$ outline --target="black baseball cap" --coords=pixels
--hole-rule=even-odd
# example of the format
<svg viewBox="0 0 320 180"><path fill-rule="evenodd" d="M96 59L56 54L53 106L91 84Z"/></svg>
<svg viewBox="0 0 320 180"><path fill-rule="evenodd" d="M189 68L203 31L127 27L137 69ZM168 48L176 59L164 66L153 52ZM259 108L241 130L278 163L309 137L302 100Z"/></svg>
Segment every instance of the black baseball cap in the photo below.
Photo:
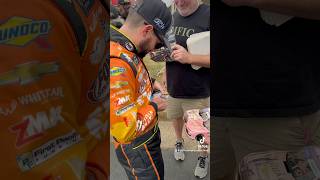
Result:
<svg viewBox="0 0 320 180"><path fill-rule="evenodd" d="M173 35L171 34L172 22L173 22L171 13L169 9L167 7L165 3L160 0L138 0L130 7L134 10L140 15L144 18L147 23L153 26L155 33L162 42L167 48L171 49L170 43L168 38Z"/></svg>

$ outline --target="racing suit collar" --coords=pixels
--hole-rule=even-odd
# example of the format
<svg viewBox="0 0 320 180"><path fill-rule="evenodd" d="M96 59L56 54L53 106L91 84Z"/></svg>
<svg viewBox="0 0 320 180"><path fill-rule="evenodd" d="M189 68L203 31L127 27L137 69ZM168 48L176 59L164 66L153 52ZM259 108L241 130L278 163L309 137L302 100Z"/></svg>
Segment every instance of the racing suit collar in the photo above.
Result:
<svg viewBox="0 0 320 180"><path fill-rule="evenodd" d="M119 29L111 25L110 24L111 28L110 33L110 37L111 41L118 42L118 43L129 51L135 53L133 54L138 54L138 50L136 45L123 33L119 31Z"/></svg>

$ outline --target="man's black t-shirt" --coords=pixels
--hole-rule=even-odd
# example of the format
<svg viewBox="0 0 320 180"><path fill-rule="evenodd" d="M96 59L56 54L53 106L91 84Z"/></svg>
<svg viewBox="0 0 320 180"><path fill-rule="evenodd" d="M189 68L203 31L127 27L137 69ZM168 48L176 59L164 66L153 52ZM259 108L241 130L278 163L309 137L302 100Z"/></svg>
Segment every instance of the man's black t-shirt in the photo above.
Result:
<svg viewBox="0 0 320 180"><path fill-rule="evenodd" d="M204 98L210 96L210 68L201 68L198 70L193 69L190 64L183 64L176 62L169 62L166 64L167 78L167 85L170 96L177 98ZM174 15L174 30L177 43L187 49L186 40L192 34L207 31L209 31L210 17L210 6L202 4L194 13L190 15L185 17L181 16L177 11Z"/></svg>
<svg viewBox="0 0 320 180"><path fill-rule="evenodd" d="M230 7L219 1L215 1L212 5L214 9L213 18L213 24L214 28L213 35L213 67L212 80L213 94L212 111L215 116L230 116L245 117L243 116L268 117L298 116L316 112L320 107L320 48L319 44L320 40L320 21L304 19L295 17L279 26L274 26L269 24L262 20L258 9L246 7Z"/></svg>

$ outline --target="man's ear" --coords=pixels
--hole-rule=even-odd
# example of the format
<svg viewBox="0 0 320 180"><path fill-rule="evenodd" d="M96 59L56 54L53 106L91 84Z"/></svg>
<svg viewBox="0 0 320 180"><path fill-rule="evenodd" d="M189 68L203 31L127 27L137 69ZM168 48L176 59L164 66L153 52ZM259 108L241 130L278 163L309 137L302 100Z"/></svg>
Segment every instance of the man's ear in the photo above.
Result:
<svg viewBox="0 0 320 180"><path fill-rule="evenodd" d="M142 33L144 36L148 36L148 33L149 35L151 31L152 33L153 27L154 26L147 24L149 25L145 25L142 29Z"/></svg>

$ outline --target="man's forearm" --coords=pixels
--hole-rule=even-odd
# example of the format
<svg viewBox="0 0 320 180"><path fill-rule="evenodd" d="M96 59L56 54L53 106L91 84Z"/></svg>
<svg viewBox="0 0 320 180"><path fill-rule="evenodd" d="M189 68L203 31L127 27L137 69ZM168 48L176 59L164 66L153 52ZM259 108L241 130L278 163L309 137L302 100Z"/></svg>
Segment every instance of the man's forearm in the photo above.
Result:
<svg viewBox="0 0 320 180"><path fill-rule="evenodd" d="M203 67L210 68L210 55L191 55L191 64Z"/></svg>
<svg viewBox="0 0 320 180"><path fill-rule="evenodd" d="M238 2L236 1L240 2L242 1L243 3L242 5L254 7L283 14L312 19L315 19L320 20L320 0L225 0L227 2L233 2L231 1Z"/></svg>

